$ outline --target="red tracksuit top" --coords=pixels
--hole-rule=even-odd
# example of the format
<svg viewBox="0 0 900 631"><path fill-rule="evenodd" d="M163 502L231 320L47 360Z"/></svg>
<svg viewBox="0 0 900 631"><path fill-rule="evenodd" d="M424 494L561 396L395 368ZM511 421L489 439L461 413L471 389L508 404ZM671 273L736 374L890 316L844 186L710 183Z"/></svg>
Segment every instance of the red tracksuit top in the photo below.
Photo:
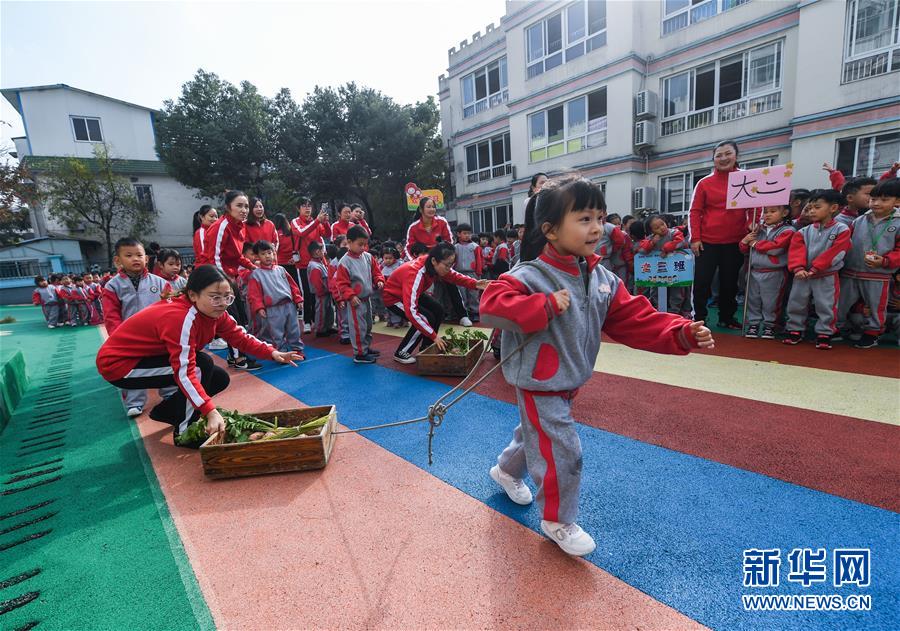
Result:
<svg viewBox="0 0 900 631"><path fill-rule="evenodd" d="M432 221L431 231L426 230L423 225L421 219L415 221L409 226L406 239L405 252L407 258L412 259L411 249L414 244L421 243L425 245L429 250L437 244L437 237L441 237L443 241L452 244L454 243L449 226L446 220L442 217L435 215Z"/></svg>
<svg viewBox="0 0 900 631"><path fill-rule="evenodd" d="M248 301L250 305L251 313L255 315L260 310L276 304L271 296L267 294L266 287L250 273L246 278ZM285 279L291 294L291 301L296 305L301 305L303 302L303 295L300 288L288 272L279 266L275 265L268 267L260 265L258 269L270 271Z"/></svg>
<svg viewBox="0 0 900 631"><path fill-rule="evenodd" d="M315 261L311 259L308 268L308 280L315 295L320 299L325 299L329 294L329 265L323 260Z"/></svg>
<svg viewBox="0 0 900 631"><path fill-rule="evenodd" d="M222 270L232 278L236 277L240 266L249 269L255 269L255 265L242 254L245 237L244 223L228 214L224 214L206 230L203 260L194 262L198 265L205 264L212 264Z"/></svg>
<svg viewBox="0 0 900 631"><path fill-rule="evenodd" d="M195 264L200 264L199 262L203 257L205 242L205 237L206 229L201 226L201 227L196 230L193 237L193 248L195 256Z"/></svg>
<svg viewBox="0 0 900 631"><path fill-rule="evenodd" d="M293 255L296 250L294 240L293 234L286 235L280 232L278 234L278 245L276 249L276 261L278 265L294 265Z"/></svg>
<svg viewBox="0 0 900 631"><path fill-rule="evenodd" d="M250 242L255 243L261 240L265 240L272 244L277 252L279 244L279 236L273 222L266 218L263 223L255 225L248 223L244 223L245 240Z"/></svg>
<svg viewBox="0 0 900 631"><path fill-rule="evenodd" d="M324 239L331 239L333 235L332 226L326 222L321 222L311 217L307 221L301 217L297 217L291 223L294 234L295 248L299 256L299 260L296 264L298 269L304 269L308 268L311 257L308 249L310 243L318 241L324 246Z"/></svg>
<svg viewBox="0 0 900 631"><path fill-rule="evenodd" d="M715 244L735 244L741 241L748 231L748 214L746 210L726 209L726 201L728 185L728 173L715 170L711 174L701 179L696 186L691 200L689 221L690 237L691 241ZM735 167L733 171L740 170Z"/></svg>
<svg viewBox="0 0 900 631"><path fill-rule="evenodd" d="M245 353L267 359L275 349L243 331L229 314L225 313L216 320L200 313L185 295L170 301L159 302L139 312L122 323L101 347L97 354L96 363L100 375L109 382L125 378L143 357L169 355L176 383L193 406L206 415L216 407L204 390L196 373L196 352L217 336Z"/></svg>
<svg viewBox="0 0 900 631"><path fill-rule="evenodd" d="M660 250L665 253L671 253L677 250L685 241L683 233L679 230L669 228L666 235L661 238L665 238L671 234L670 239L661 245ZM646 254L650 253L658 243L653 243L653 234L641 241L638 247L641 253Z"/></svg>
<svg viewBox="0 0 900 631"><path fill-rule="evenodd" d="M437 338L437 332L431 326L427 319L418 311L418 298L434 283L435 277L427 274L426 263L429 257L425 254L412 261L403 264L394 271L388 278L382 293L383 303L387 306L402 304L407 318L422 334L433 340ZM463 275L451 269L441 280L470 289L477 289L477 282L474 278Z"/></svg>
<svg viewBox="0 0 900 631"><path fill-rule="evenodd" d="M345 235L348 231L354 224L349 221L339 220L330 225L331 232L331 236L332 240L336 239L339 235Z"/></svg>
<svg viewBox="0 0 900 631"><path fill-rule="evenodd" d="M846 182L846 178L841 171L835 169L829 173L829 180L834 191L841 192ZM849 225L858 217L858 213L854 212L846 205L842 205L839 214L846 219L845 223ZM898 173L893 166L879 177L879 182L898 177Z"/></svg>

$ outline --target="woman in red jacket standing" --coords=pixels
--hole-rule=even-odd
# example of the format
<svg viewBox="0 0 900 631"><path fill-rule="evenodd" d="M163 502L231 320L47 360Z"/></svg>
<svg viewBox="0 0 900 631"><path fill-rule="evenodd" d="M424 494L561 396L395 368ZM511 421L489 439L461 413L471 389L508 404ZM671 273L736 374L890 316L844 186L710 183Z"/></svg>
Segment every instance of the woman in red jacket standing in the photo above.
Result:
<svg viewBox="0 0 900 631"><path fill-rule="evenodd" d="M175 438L202 414L206 416L208 433L224 430L224 420L210 397L228 387L230 379L227 372L215 365L209 355L200 351L217 335L247 353L293 365L299 354L292 352L280 352L245 332L226 311L235 298L230 282L221 270L205 264L195 269L188 279L183 295L169 301L160 301L124 321L101 346L96 359L97 370L104 379L119 388L140 390L177 386L178 390L155 406L150 413L150 418L173 425Z"/></svg>
<svg viewBox="0 0 900 631"><path fill-rule="evenodd" d="M318 242L325 246L324 239L332 238L332 229L327 212L322 208L316 218L312 217L312 202L307 198L301 198L298 207L298 217L293 220L291 225L293 230L295 242L295 249L298 255L296 265L299 277L299 283L302 287L304 299L304 320L303 333L309 333L315 318L316 306L316 297L314 289L310 286L308 278L308 268L311 258L309 247L311 243Z"/></svg>
<svg viewBox="0 0 900 631"><path fill-rule="evenodd" d="M731 210L726 208L729 173L737 170L738 146L732 139L717 143L713 153L714 171L709 175L701 179L695 187L690 207L689 227L692 250L696 258L693 291L694 320L707 321L707 305L715 272L719 271L719 307L718 326L730 329L741 329L741 324L734 319L737 308L736 299L739 273L744 259L738 244L748 232L748 213L745 209Z"/></svg>
<svg viewBox="0 0 900 631"><path fill-rule="evenodd" d="M210 205L202 205L199 210L194 213L193 222L194 235L193 238L193 246L195 257L195 264L198 259L202 260L203 253L205 246L205 232L218 218L218 214L216 209Z"/></svg>
<svg viewBox="0 0 900 631"><path fill-rule="evenodd" d="M252 197L249 200L250 211L245 224L245 229L246 241L255 243L261 240L267 241L273 244L276 252L278 251L279 237L274 223L266 217L265 209L262 200Z"/></svg>

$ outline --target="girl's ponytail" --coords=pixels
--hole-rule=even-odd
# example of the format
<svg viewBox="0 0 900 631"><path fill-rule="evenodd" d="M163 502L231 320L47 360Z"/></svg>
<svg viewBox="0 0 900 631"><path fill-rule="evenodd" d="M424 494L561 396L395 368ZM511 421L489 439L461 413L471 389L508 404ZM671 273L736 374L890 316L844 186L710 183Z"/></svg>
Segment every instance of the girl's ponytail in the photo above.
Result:
<svg viewBox="0 0 900 631"><path fill-rule="evenodd" d="M546 237L541 229L541 225L536 225L535 218L537 201L541 194L541 192L530 197L527 203L525 211L525 233L522 242L520 257L520 261L528 261L537 258L543 250L547 242Z"/></svg>

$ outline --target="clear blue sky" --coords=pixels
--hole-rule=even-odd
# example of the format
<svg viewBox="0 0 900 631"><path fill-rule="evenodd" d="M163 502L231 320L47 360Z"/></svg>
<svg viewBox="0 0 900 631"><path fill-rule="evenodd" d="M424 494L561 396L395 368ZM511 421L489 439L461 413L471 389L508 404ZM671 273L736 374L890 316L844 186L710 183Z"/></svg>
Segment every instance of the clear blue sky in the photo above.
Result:
<svg viewBox="0 0 900 631"><path fill-rule="evenodd" d="M249 79L267 96L286 86L298 101L316 85L338 85L352 80L378 89L402 103L411 103L437 93L437 76L447 70L447 50L504 15L505 0L459 0L400 2L330 0L326 2L12 2L0 1L0 88L62 83L150 107L160 107L164 99L178 97L181 85L201 67L235 83ZM0 119L13 124L0 129L1 142L24 133L19 116L5 99L0 99Z"/></svg>

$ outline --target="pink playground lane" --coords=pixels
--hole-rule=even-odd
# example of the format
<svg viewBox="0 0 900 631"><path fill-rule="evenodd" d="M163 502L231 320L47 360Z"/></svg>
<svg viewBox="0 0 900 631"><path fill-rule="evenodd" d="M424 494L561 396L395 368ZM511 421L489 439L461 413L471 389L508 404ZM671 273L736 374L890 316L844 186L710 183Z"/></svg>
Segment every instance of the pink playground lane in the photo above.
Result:
<svg viewBox="0 0 900 631"><path fill-rule="evenodd" d="M362 437L350 434L338 437L332 460L324 471L213 481L203 477L198 453L172 447L170 428L141 416L137 423L193 568L218 628L232 629L345 628L626 628L691 629L703 626L587 562L566 557L549 541ZM261 411L300 405L296 400L251 375L232 373L232 386L216 400L224 408L254 400Z"/></svg>

